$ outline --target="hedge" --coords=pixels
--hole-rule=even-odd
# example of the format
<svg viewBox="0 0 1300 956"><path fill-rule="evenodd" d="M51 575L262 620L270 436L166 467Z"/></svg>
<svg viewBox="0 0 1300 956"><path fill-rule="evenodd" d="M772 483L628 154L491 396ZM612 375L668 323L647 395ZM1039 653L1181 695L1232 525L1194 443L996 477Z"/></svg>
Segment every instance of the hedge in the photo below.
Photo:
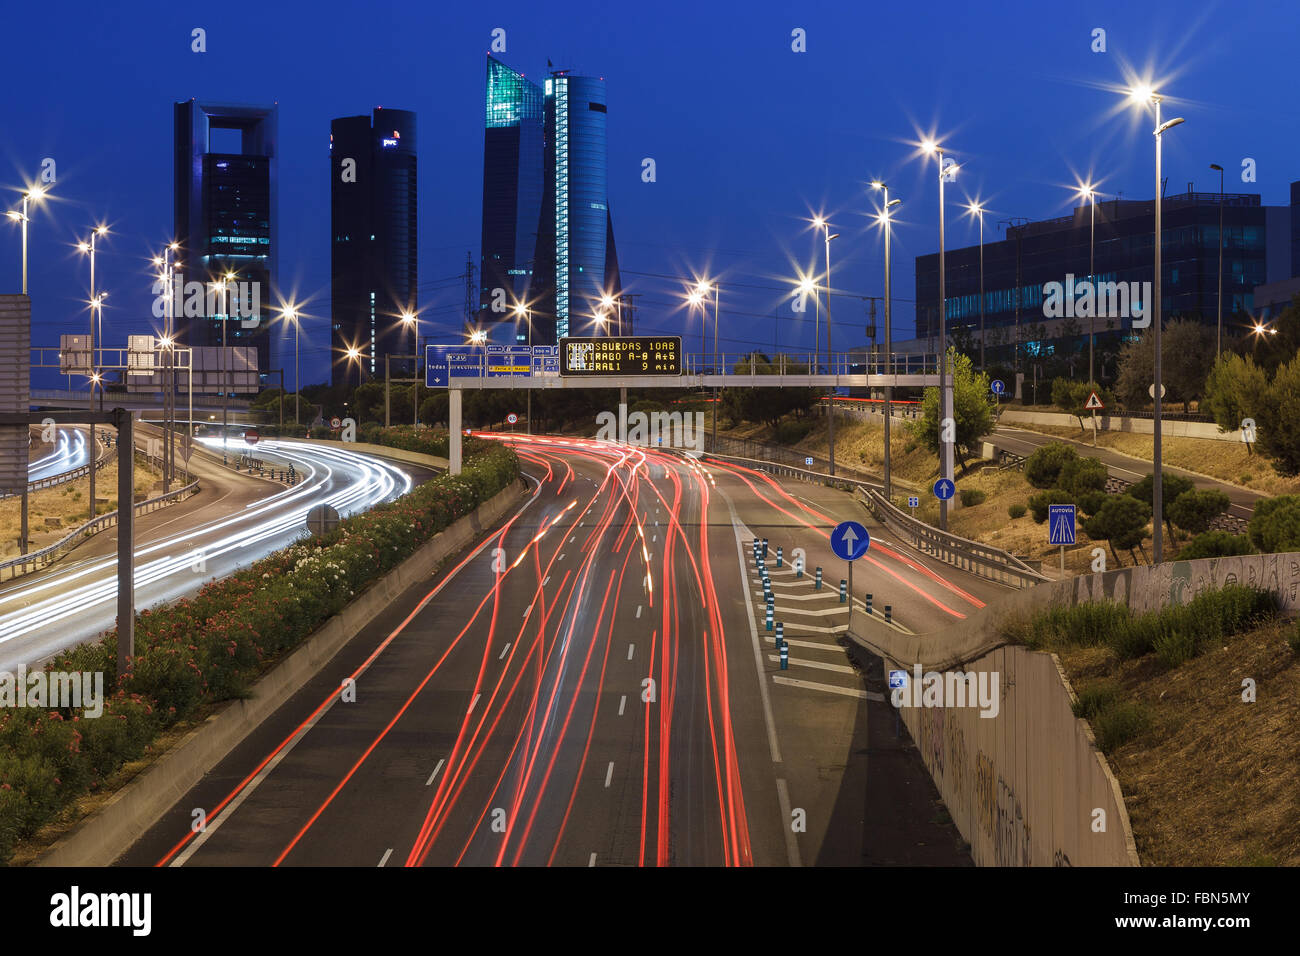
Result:
<svg viewBox="0 0 1300 956"><path fill-rule="evenodd" d="M439 475L399 499L345 519L333 532L284 548L227 577L204 585L196 595L137 615L133 672L117 683L115 630L59 656L48 670L103 672L106 688L116 687L99 718L39 708L6 709L0 716L0 862L9 862L16 842L34 835L82 794L94 791L125 763L146 753L162 730L197 714L202 707L247 695L254 680L273 662L342 610L360 592L457 519L519 479L518 461L510 447L487 441L477 443L460 476ZM393 444L408 437L377 434L370 439Z"/></svg>

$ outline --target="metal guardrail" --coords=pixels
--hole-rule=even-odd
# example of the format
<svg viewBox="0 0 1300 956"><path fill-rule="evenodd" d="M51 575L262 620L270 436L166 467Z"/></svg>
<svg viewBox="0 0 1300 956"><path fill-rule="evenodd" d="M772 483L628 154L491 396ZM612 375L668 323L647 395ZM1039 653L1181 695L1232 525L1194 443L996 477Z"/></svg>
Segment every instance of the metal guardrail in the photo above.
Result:
<svg viewBox="0 0 1300 956"><path fill-rule="evenodd" d="M945 532L912 517L894 506L875 490L859 490L858 495L877 519L889 529L920 551L961 569L998 582L1021 588L1052 580L1031 568L1020 559L1004 551Z"/></svg>
<svg viewBox="0 0 1300 956"><path fill-rule="evenodd" d="M721 461L741 463L777 476L790 477L821 484L843 484L853 486L858 489L883 489L882 485L877 483L841 475L832 475L768 460L753 459L730 455L707 453L705 457L717 459Z"/></svg>
<svg viewBox="0 0 1300 956"><path fill-rule="evenodd" d="M114 510L88 521L55 543L44 548L0 563L0 580L12 579L48 566L58 560L85 540L102 531L117 524L118 511ZM185 478L192 479L185 486L159 496L133 504L137 516L151 513L199 490L200 481L187 473L182 472ZM160 464L160 460L147 455L137 449L137 454L154 464Z"/></svg>

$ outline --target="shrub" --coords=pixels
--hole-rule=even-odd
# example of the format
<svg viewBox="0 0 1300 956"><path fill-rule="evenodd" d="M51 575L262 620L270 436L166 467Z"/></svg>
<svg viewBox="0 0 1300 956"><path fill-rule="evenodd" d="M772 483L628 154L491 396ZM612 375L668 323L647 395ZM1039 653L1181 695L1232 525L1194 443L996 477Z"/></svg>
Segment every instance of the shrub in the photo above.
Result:
<svg viewBox="0 0 1300 956"><path fill-rule="evenodd" d="M1090 721L1095 718L1098 714L1111 707L1119 700L1119 688L1111 681L1099 680L1091 683L1082 688L1078 692L1076 701L1072 708L1075 716Z"/></svg>
<svg viewBox="0 0 1300 956"><path fill-rule="evenodd" d="M1150 719L1145 708L1135 702L1123 701L1115 703L1098 714L1090 721L1099 749L1109 755L1116 749L1146 730L1150 725Z"/></svg>
<svg viewBox="0 0 1300 956"><path fill-rule="evenodd" d="M1295 654L1300 655L1300 619L1298 619L1287 632L1286 637L1288 645Z"/></svg>
<svg viewBox="0 0 1300 956"><path fill-rule="evenodd" d="M1079 509L1086 515L1095 515L1104 505L1108 497L1106 493L1102 491L1089 491L1079 495L1078 500Z"/></svg>
<svg viewBox="0 0 1300 956"><path fill-rule="evenodd" d="M1162 499L1166 515L1172 505L1182 494L1194 490L1194 483L1189 479L1170 472L1162 472ZM1125 493L1151 506L1153 502L1153 492L1154 476L1149 474L1140 481L1135 483L1126 489Z"/></svg>
<svg viewBox="0 0 1300 956"><path fill-rule="evenodd" d="M1169 519L1175 525L1195 535L1207 532L1212 520L1227 511L1230 501L1226 494L1216 489L1193 489L1178 496L1168 508Z"/></svg>
<svg viewBox="0 0 1300 956"><path fill-rule="evenodd" d="M1089 493L1104 492L1109 475L1105 465L1099 459L1087 458L1075 458L1066 461L1061 470L1058 480L1058 487L1069 492L1077 497Z"/></svg>
<svg viewBox="0 0 1300 956"><path fill-rule="evenodd" d="M807 436L815 426L811 419L786 419L778 423L774 429L773 437L776 443L790 445L795 444Z"/></svg>
<svg viewBox="0 0 1300 956"><path fill-rule="evenodd" d="M1300 550L1300 495L1284 495L1260 501L1256 504L1248 529L1248 534L1251 544L1262 553L1275 553Z"/></svg>
<svg viewBox="0 0 1300 956"><path fill-rule="evenodd" d="M1177 553L1177 560L1191 560L1203 558L1251 554L1255 552L1247 536L1233 534L1223 531L1209 531L1198 535Z"/></svg>
<svg viewBox="0 0 1300 956"><path fill-rule="evenodd" d="M1074 497L1067 492L1057 489L1051 489L1041 492L1031 497L1028 504L1035 522L1040 524L1046 522L1049 512L1049 506L1053 504L1069 504L1074 502Z"/></svg>
<svg viewBox="0 0 1300 956"><path fill-rule="evenodd" d="M960 493L963 506L970 507L980 505L986 500L987 496L984 491L977 489L963 489Z"/></svg>
<svg viewBox="0 0 1300 956"><path fill-rule="evenodd" d="M1022 517L1026 514L1027 509L1024 504L1013 504L1008 507L1008 513L1010 518L1015 519Z"/></svg>
<svg viewBox="0 0 1300 956"><path fill-rule="evenodd" d="M1025 462L1024 473L1027 481L1036 488L1049 489L1057 487L1062 470L1067 463L1077 459L1077 454L1072 446L1059 442L1052 442L1037 449L1029 455Z"/></svg>
<svg viewBox="0 0 1300 956"><path fill-rule="evenodd" d="M1071 606L1056 606L1033 617L1019 630L1018 639L1031 648L1050 648L1064 646L1096 646L1106 643L1109 635L1126 624L1132 615L1125 605L1114 602L1088 602Z"/></svg>

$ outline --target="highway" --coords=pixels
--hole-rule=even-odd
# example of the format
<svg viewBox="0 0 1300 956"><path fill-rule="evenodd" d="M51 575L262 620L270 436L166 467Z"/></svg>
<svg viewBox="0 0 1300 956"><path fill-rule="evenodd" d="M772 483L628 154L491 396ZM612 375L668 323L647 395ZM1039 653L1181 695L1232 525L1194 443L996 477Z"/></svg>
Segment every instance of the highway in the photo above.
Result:
<svg viewBox="0 0 1300 956"><path fill-rule="evenodd" d="M305 515L315 504L329 503L345 516L400 496L428 473L348 450L336 444L263 441L258 446L259 457L293 464L302 481L292 487L235 473L201 450L191 457L189 469L201 479L201 493L189 499L137 519L135 569L136 607L141 610L177 598L291 543L305 532ZM9 582L0 590L0 670L14 671L22 663L30 666L114 626L116 615L116 532L115 528L100 533L50 568Z"/></svg>
<svg viewBox="0 0 1300 956"><path fill-rule="evenodd" d="M57 439L48 453L29 463L29 481L35 481L55 476L84 466L89 460L85 433L78 429L70 428L59 428L57 432Z"/></svg>
<svg viewBox="0 0 1300 956"><path fill-rule="evenodd" d="M920 631L945 627L1006 592L1001 586L936 565L895 541L846 493L810 484L781 485L768 476L715 461L578 439L513 437L534 490L523 505L449 566L408 590L185 796L117 862L123 865L299 866L500 865L540 866L970 864L952 826L940 822L932 786L915 750L898 738L880 673L863 672L840 642L848 615L837 589L845 567L829 550L828 531L842 518L860 519L874 535L871 549L854 570L859 600L870 590L878 613L891 604L895 627ZM790 669L780 670L752 556L752 538L767 537L777 611L791 649ZM795 547L805 549L808 571L801 579L788 567ZM207 822L200 833L190 828L199 807ZM824 569L824 588L813 585L816 566ZM351 678L356 700L338 692Z"/></svg>

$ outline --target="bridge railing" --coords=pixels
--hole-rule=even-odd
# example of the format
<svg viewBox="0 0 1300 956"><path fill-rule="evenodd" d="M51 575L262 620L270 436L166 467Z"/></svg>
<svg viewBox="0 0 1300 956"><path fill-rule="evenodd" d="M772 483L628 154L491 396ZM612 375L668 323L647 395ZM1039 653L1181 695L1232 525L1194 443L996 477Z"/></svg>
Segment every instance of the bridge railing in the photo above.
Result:
<svg viewBox="0 0 1300 956"><path fill-rule="evenodd" d="M0 580L12 579L44 568L57 561L89 537L117 524L119 511L115 510L90 520L72 531L63 538L43 549L0 562ZM148 514L198 491L200 483L198 479L186 473L180 473L189 480L187 484L170 492L134 504L136 517ZM157 464L157 460L137 450L137 454Z"/></svg>
<svg viewBox="0 0 1300 956"><path fill-rule="evenodd" d="M867 480L840 474L833 475L773 460L748 458L736 455L709 452L706 457L737 464L774 475L784 477L792 477L802 480L822 484L841 484L848 485L860 490L867 489L883 489L881 484Z"/></svg>
<svg viewBox="0 0 1300 956"><path fill-rule="evenodd" d="M1051 579L1030 567L1022 560L1000 549L945 532L907 514L893 505L878 490L859 490L858 496L878 520L902 539L909 542L918 550L965 571L1017 588L1031 587Z"/></svg>
<svg viewBox="0 0 1300 956"><path fill-rule="evenodd" d="M91 463L74 469L32 481L28 483L28 492L32 493L82 478L89 474ZM93 463L97 471L101 470L115 460L118 450L114 447L108 449L104 455Z"/></svg>

